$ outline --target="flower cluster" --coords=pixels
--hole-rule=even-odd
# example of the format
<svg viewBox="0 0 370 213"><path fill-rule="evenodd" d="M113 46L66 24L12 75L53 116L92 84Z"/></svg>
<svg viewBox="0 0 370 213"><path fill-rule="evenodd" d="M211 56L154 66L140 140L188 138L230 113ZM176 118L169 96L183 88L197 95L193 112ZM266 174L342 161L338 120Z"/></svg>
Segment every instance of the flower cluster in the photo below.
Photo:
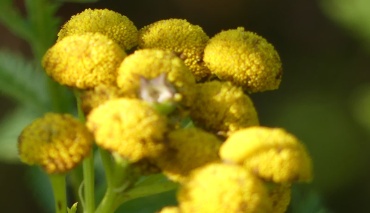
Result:
<svg viewBox="0 0 370 213"><path fill-rule="evenodd" d="M42 165L48 173L63 172L73 168L75 164L90 151L93 139L99 148L111 153L113 158L141 168L141 175L160 171L171 180L180 184L178 195L179 206L165 207L161 212L201 213L246 212L285 212L290 200L290 188L293 183L310 181L312 177L311 160L304 145L294 136L282 129L260 126L257 113L249 94L278 89L282 75L282 66L278 53L266 39L241 27L221 32L210 38L200 27L181 19L171 19L158 21L138 30L127 17L109 10L88 9L71 18L61 29L57 42L45 54L42 64L47 74L56 81L80 92L82 112L86 118L85 126L67 115L49 114L35 121L23 131L19 139L20 158L26 163Z"/></svg>

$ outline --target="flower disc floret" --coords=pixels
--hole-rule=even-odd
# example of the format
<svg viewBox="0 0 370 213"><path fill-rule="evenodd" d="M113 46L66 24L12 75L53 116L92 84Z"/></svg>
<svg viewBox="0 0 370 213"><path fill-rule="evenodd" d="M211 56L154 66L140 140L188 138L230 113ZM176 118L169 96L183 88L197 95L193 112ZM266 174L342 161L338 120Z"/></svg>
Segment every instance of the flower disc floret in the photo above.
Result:
<svg viewBox="0 0 370 213"><path fill-rule="evenodd" d="M121 90L130 97L138 98L140 87L140 78L151 79L158 78L161 74L166 74L166 79L182 97L181 103L188 106L192 103L194 95L194 90L195 80L193 75L185 65L182 60L170 51L155 49L143 49L137 51L125 58L119 68L118 72L117 83Z"/></svg>
<svg viewBox="0 0 370 213"><path fill-rule="evenodd" d="M135 99L120 98L120 99L109 100L91 111L87 118L87 127L93 134L98 145L103 148L111 151L117 153L124 158L132 162L136 162L142 159L156 157L164 150L165 146L163 142L164 134L167 130L167 122L166 118L157 113L154 109L145 102Z"/></svg>
<svg viewBox="0 0 370 213"><path fill-rule="evenodd" d="M117 69L123 59L126 55L124 51L114 42L110 39L103 35L98 33L89 33L81 35L74 35L66 37L57 43L47 51L43 58L42 64L47 74L61 84L82 89L91 88L101 84L115 84L117 73Z"/></svg>
<svg viewBox="0 0 370 213"><path fill-rule="evenodd" d="M278 88L281 81L282 73L282 66L279 55L272 45L269 43L262 37L252 32L245 31L243 27L238 28L221 32L211 38L204 51L204 60L211 71L220 79L230 81L237 85L241 86L249 92L260 92L268 90L273 90Z"/></svg>
<svg viewBox="0 0 370 213"><path fill-rule="evenodd" d="M185 63L190 69L198 80L208 76L210 72L203 62L203 52L209 38L200 26L191 24L185 20L181 19L169 19L158 21L142 28L139 32L139 48L156 48L170 50L176 53Z"/></svg>
<svg viewBox="0 0 370 213"><path fill-rule="evenodd" d="M18 148L21 161L31 165L41 165L45 171L50 174L65 173L71 170L89 154L93 143L93 138L85 126L72 116L67 114L48 113L34 121L23 130L20 135L18 141Z"/></svg>
<svg viewBox="0 0 370 213"><path fill-rule="evenodd" d="M199 128L186 128L184 129L178 129L173 131L168 134L166 142L168 146L168 148L164 154L160 156L155 160L166 176L167 175L172 181L182 182L188 176L191 171L208 163L218 161L219 159L218 152L221 142L217 137Z"/></svg>
<svg viewBox="0 0 370 213"><path fill-rule="evenodd" d="M233 85L229 82L210 81L205 83L197 84L195 88L197 92L196 98L191 107L190 115L196 124L212 132L223 135L228 135L237 130L251 126L259 125L258 116L252 101L251 100L248 95L244 94L241 88Z"/></svg>
<svg viewBox="0 0 370 213"><path fill-rule="evenodd" d="M89 32L94 33L100 33L108 37L117 43L118 43L121 48L125 50L128 50L137 45L138 41L138 31L135 25L127 17L120 14L116 12L106 9L87 9L82 12L76 15L72 16L70 20L64 24L62 28L58 34L58 41L60 41L65 37L72 35L81 35Z"/></svg>
<svg viewBox="0 0 370 213"><path fill-rule="evenodd" d="M242 165L258 176L266 180L278 183L288 183L296 181L310 181L312 178L312 164L311 159L302 143L295 137L281 128L255 127L250 127L238 131L234 133L225 141L221 147L220 152L221 159L227 162L236 163Z"/></svg>
<svg viewBox="0 0 370 213"><path fill-rule="evenodd" d="M193 171L188 181L182 185L178 194L178 198L180 209L182 213L225 213L236 212L259 213L271 212L271 202L268 196L266 188L261 181L246 170L240 166L229 164L213 163L197 169Z"/></svg>

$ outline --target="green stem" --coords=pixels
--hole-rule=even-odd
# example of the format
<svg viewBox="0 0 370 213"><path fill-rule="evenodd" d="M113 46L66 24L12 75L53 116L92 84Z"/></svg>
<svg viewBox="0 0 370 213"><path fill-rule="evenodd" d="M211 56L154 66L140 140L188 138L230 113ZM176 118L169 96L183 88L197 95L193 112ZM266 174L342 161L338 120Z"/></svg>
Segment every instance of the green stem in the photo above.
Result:
<svg viewBox="0 0 370 213"><path fill-rule="evenodd" d="M127 176L129 168L129 162L125 160L116 158L112 160L111 156L107 151L101 150L101 155L104 168L105 168L106 174L107 190L95 213L110 213L115 211L121 203L117 202L119 197L122 196L122 192L130 185L130 181Z"/></svg>
<svg viewBox="0 0 370 213"><path fill-rule="evenodd" d="M83 164L84 189L84 213L93 213L95 209L95 202L94 181L95 177L94 168L93 150L91 150L90 154L84 159ZM75 97L76 97L78 113L79 120L84 123L86 119L85 118L84 114L81 107L81 103L80 94L78 90L74 90Z"/></svg>
<svg viewBox="0 0 370 213"><path fill-rule="evenodd" d="M49 176L53 190L55 203L55 212L58 213L66 213L67 211L67 205L66 190L66 186L65 175L54 175L50 174Z"/></svg>
<svg viewBox="0 0 370 213"><path fill-rule="evenodd" d="M84 209L84 213L93 213L95 209L95 204L94 185L94 168L93 153L91 150L91 153L84 159L83 163L83 167L84 187L84 205L85 203Z"/></svg>

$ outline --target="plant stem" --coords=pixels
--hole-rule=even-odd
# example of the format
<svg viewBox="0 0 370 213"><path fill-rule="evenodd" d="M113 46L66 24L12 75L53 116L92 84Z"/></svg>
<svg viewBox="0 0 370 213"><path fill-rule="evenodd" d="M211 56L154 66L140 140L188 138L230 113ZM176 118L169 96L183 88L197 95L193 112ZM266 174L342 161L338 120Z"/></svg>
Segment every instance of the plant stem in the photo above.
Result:
<svg viewBox="0 0 370 213"><path fill-rule="evenodd" d="M91 150L91 153L84 159L83 163L83 167L84 187L84 205L85 203L84 209L84 213L93 213L95 208L95 204L94 185L94 168L93 153Z"/></svg>
<svg viewBox="0 0 370 213"><path fill-rule="evenodd" d="M84 191L84 213L93 213L95 209L95 196L94 187L95 189L94 181L95 177L93 151L92 149L90 153L84 160L83 163ZM81 107L81 103L80 94L78 90L74 90L75 97L76 97L78 113L79 120L84 123L85 123L85 117Z"/></svg>
<svg viewBox="0 0 370 213"><path fill-rule="evenodd" d="M55 203L55 212L58 213L66 213L67 211L67 207L66 188L66 183L65 178L66 176L64 174L60 175L54 175L50 174L49 176L53 190Z"/></svg>

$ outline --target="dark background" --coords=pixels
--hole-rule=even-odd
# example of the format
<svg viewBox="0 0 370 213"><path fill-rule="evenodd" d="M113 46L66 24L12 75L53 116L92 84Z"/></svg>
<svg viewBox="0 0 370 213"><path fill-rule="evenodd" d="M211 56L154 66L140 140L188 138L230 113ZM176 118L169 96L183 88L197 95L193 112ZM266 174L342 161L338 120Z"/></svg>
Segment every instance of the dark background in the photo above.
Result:
<svg viewBox="0 0 370 213"><path fill-rule="evenodd" d="M264 37L273 44L280 54L284 69L283 81L279 90L255 94L252 97L260 117L261 125L282 127L293 133L305 143L314 160L315 176L314 182L304 188L308 191L314 191L320 197L322 204L333 212L370 212L368 205L370 194L370 169L369 165L370 130L363 125L363 120L370 120L360 109L366 108L361 101L364 93L370 84L370 56L365 44L354 32L329 18L323 11L320 1L300 0L264 0L120 0L109 0L88 4L66 3L58 13L65 22L71 16L87 8L109 8L129 17L139 28L156 21L168 18L183 18L196 25L200 25L210 37L219 31L242 26ZM42 212L25 179L26 167L19 164L0 162L0 212ZM0 24L0 46L20 51L26 55L30 55L28 44L13 35ZM9 113L16 104L10 99L1 96L1 115ZM15 1L22 11L23 1Z"/></svg>

